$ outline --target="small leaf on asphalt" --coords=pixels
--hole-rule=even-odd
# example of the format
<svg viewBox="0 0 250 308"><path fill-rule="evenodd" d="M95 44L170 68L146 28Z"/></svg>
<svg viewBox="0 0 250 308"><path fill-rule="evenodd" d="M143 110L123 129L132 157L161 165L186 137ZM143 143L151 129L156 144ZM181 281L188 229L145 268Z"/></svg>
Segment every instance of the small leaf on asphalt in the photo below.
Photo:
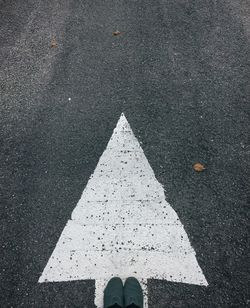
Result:
<svg viewBox="0 0 250 308"><path fill-rule="evenodd" d="M114 35L112 36L117 36L121 34L121 32L117 30L112 33Z"/></svg>
<svg viewBox="0 0 250 308"><path fill-rule="evenodd" d="M205 170L206 169L204 165L200 163L196 163L193 165L193 169L197 172L201 172Z"/></svg>
<svg viewBox="0 0 250 308"><path fill-rule="evenodd" d="M51 44L51 48L56 48L57 47L57 43L55 39L56 38L52 38Z"/></svg>

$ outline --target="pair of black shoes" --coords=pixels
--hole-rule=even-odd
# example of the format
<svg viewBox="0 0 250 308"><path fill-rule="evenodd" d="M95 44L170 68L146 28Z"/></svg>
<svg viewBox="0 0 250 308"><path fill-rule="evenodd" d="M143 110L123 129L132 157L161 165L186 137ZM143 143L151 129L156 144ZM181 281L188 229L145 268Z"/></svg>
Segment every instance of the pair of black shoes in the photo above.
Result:
<svg viewBox="0 0 250 308"><path fill-rule="evenodd" d="M143 294L142 289L137 279L133 277L130 277L126 279L124 287L122 281L119 277L113 277L108 283L104 291L104 308L143 308Z"/></svg>

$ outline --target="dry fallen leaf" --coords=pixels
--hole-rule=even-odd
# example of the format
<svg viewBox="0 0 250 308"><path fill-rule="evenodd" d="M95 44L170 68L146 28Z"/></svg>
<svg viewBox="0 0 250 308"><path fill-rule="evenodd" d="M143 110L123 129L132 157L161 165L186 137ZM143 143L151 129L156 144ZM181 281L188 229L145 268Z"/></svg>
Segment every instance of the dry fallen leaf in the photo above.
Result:
<svg viewBox="0 0 250 308"><path fill-rule="evenodd" d="M193 169L197 172L201 172L205 170L206 169L204 165L200 163L196 163L193 165Z"/></svg>
<svg viewBox="0 0 250 308"><path fill-rule="evenodd" d="M113 34L112 32L113 36L117 36L121 34L121 32L117 30L118 31L114 31Z"/></svg>
<svg viewBox="0 0 250 308"><path fill-rule="evenodd" d="M51 44L51 48L56 48L57 47L57 43L55 39L56 38L52 38Z"/></svg>

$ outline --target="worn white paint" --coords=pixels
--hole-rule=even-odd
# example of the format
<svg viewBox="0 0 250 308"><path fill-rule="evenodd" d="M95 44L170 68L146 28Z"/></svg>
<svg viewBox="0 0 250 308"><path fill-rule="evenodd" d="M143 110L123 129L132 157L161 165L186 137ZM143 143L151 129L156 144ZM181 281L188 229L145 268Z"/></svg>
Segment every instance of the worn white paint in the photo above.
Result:
<svg viewBox="0 0 250 308"><path fill-rule="evenodd" d="M63 281L89 279L96 279L96 307L102 307L103 290L108 280L113 276L118 276L124 279L130 276L136 276L144 284L146 307L147 301L145 279L152 278L207 286L207 282L197 262L194 249L192 248L187 235L176 213L165 199L164 190L162 186L157 180L150 166L138 141L134 135L124 115L122 114L110 140L74 211L71 218L67 223L49 260L38 282L55 281Z"/></svg>

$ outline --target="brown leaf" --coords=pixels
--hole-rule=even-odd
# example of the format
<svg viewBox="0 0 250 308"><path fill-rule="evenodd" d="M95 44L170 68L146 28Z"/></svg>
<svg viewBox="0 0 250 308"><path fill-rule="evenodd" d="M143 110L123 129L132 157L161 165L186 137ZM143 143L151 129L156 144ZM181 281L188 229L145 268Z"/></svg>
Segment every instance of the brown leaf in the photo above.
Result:
<svg viewBox="0 0 250 308"><path fill-rule="evenodd" d="M206 168L203 164L199 163L195 163L193 166L193 169L197 172L201 172L205 170Z"/></svg>
<svg viewBox="0 0 250 308"><path fill-rule="evenodd" d="M117 30L112 33L113 36L117 36L121 34L121 32Z"/></svg>
<svg viewBox="0 0 250 308"><path fill-rule="evenodd" d="M51 44L51 48L56 48L57 47L57 43L55 39L56 38L52 38Z"/></svg>

